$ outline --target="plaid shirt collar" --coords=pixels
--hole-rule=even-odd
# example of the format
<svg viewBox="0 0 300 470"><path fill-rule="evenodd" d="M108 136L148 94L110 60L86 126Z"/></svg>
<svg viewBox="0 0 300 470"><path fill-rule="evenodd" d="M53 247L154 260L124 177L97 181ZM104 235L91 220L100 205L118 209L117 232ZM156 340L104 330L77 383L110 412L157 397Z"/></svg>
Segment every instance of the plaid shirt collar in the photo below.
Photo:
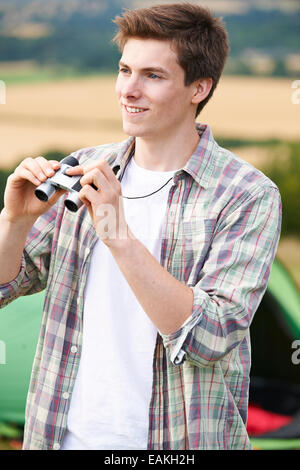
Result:
<svg viewBox="0 0 300 470"><path fill-rule="evenodd" d="M217 145L213 137L212 132L209 126L198 123L196 123L196 128L199 134L200 140L194 152L184 167L176 171L174 175L174 184L187 173L203 188L208 188L214 166L214 153ZM123 144L119 152L111 154L108 159L108 161L115 173L117 178L121 179L128 164L134 153L135 141L135 137L129 137Z"/></svg>

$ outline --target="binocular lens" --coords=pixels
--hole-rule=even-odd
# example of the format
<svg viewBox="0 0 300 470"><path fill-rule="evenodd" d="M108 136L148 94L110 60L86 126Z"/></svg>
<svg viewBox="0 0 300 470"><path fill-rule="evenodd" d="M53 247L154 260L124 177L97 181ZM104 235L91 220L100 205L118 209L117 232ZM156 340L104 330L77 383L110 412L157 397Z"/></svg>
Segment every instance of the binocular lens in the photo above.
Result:
<svg viewBox="0 0 300 470"><path fill-rule="evenodd" d="M58 189L58 188L52 185L47 181L45 182L40 184L35 190L35 194L38 199L43 202L47 202Z"/></svg>
<svg viewBox="0 0 300 470"><path fill-rule="evenodd" d="M77 212L78 208L78 205L74 202L72 200L68 199L69 200L65 200L65 206L69 211L73 212Z"/></svg>
<svg viewBox="0 0 300 470"><path fill-rule="evenodd" d="M65 200L64 203L66 208L72 212L77 212L77 211L83 204L78 195L78 192L72 191Z"/></svg>
<svg viewBox="0 0 300 470"><path fill-rule="evenodd" d="M44 191L37 189L36 188L35 193L36 197L41 201L46 202L48 201L48 196Z"/></svg>

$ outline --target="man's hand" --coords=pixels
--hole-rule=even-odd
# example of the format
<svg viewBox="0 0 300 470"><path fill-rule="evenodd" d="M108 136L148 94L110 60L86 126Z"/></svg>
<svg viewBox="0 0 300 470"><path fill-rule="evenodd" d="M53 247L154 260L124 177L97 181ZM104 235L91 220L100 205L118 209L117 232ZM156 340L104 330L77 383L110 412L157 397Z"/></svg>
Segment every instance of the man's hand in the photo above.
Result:
<svg viewBox="0 0 300 470"><path fill-rule="evenodd" d="M33 223L35 219L48 210L58 199L64 192L64 190L58 190L47 203L39 201L34 192L37 187L49 177L53 176L55 172L60 166L60 162L53 160L49 161L42 157L35 158L25 158L20 164L8 178L4 196L4 208L1 214L7 221L14 222L25 221L27 220Z"/></svg>
<svg viewBox="0 0 300 470"><path fill-rule="evenodd" d="M60 163L56 161L48 161L42 157L38 157L34 159L28 158L23 161L8 178L4 196L4 207L0 214L0 284L5 284L12 281L20 271L22 256L28 234L36 219L51 207L65 191L61 190L57 191L49 201L45 203L40 201L35 195L35 189L50 176L53 176L56 170L60 167Z"/></svg>
<svg viewBox="0 0 300 470"><path fill-rule="evenodd" d="M106 161L99 161L86 166L76 166L68 169L67 175L83 175L80 181L82 188L78 195L83 203L87 206L97 234L108 247L118 245L123 240L128 238L131 234L125 219L120 182L118 181L109 165ZM91 186L94 185L97 189Z"/></svg>

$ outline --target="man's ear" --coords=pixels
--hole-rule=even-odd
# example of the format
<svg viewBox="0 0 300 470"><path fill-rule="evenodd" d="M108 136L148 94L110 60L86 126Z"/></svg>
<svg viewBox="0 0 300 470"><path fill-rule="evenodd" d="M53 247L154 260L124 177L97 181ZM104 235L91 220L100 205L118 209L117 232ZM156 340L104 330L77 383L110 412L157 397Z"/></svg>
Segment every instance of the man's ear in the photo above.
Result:
<svg viewBox="0 0 300 470"><path fill-rule="evenodd" d="M213 82L212 78L203 78L205 79L200 79L194 82L194 91L191 102L194 104L198 104L204 100L208 95L212 87L213 83Z"/></svg>

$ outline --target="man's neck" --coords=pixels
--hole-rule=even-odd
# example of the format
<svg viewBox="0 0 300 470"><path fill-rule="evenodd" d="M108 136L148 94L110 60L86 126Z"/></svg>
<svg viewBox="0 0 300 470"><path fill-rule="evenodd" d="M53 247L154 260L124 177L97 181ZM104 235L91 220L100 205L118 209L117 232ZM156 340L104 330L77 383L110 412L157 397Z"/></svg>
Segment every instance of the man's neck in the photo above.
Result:
<svg viewBox="0 0 300 470"><path fill-rule="evenodd" d="M155 171L167 171L176 170L184 166L194 152L200 140L197 130L193 127L189 133L190 134L175 133L170 137L158 139L152 138L147 139L140 137L136 137L135 150L135 162L143 168Z"/></svg>

